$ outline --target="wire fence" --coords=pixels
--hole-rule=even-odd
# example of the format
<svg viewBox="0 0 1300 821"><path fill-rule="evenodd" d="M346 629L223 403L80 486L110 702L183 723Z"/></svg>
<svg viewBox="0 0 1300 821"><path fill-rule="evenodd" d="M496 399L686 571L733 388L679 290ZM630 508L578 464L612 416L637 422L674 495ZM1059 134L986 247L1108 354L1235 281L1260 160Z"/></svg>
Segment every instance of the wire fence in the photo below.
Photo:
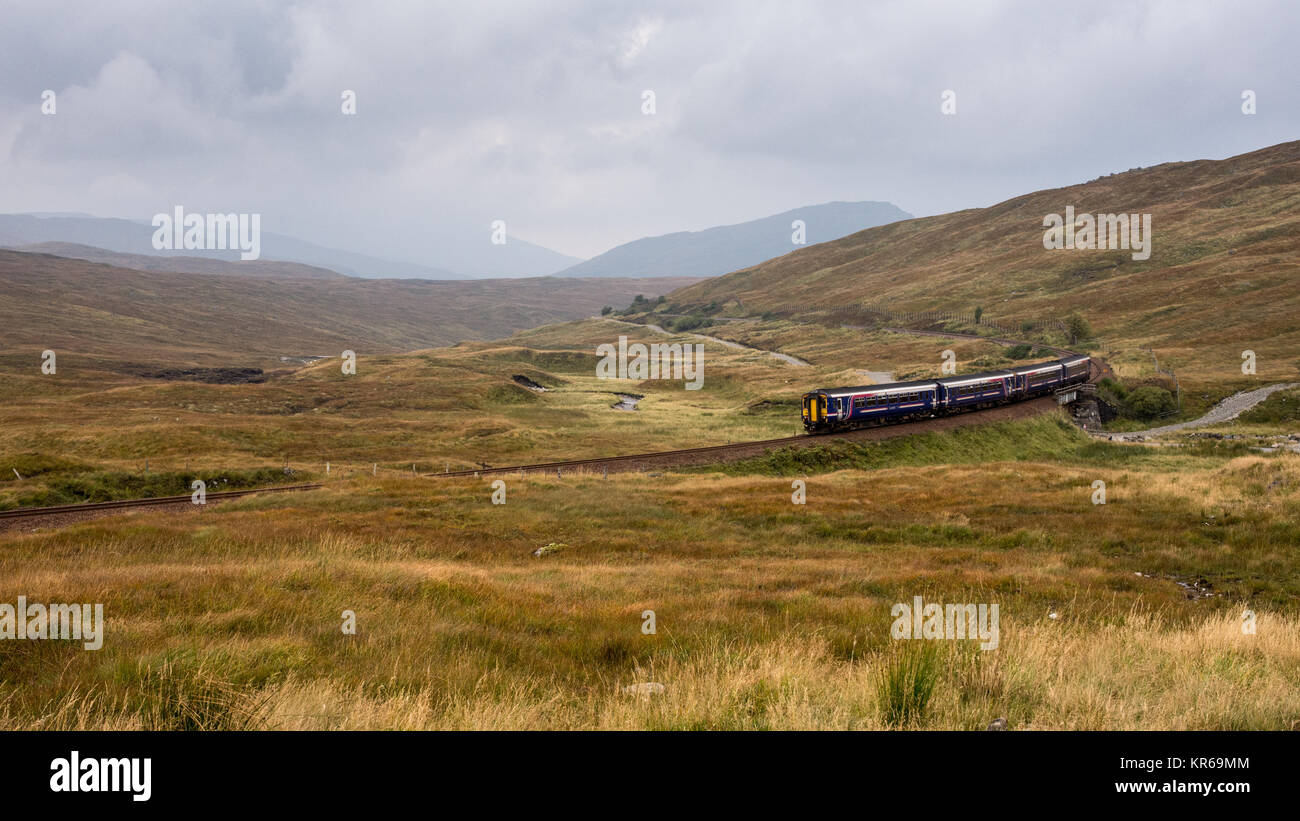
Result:
<svg viewBox="0 0 1300 821"><path fill-rule="evenodd" d="M981 312L923 311L903 311L879 304L865 304L860 307L865 312L889 321L903 323L923 323L932 324L945 322L962 323L979 327L986 327L1000 334L1010 336L1018 334L1052 330L1061 331L1068 339L1071 331L1064 321L1057 319L1028 319L1010 322L990 319Z"/></svg>

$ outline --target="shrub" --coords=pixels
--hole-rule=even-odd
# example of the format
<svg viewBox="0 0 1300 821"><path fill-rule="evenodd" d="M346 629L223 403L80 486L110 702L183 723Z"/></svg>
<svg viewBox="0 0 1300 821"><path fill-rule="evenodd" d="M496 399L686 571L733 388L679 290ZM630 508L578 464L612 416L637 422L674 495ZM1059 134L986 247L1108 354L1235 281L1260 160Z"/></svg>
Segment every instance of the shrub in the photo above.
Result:
<svg viewBox="0 0 1300 821"><path fill-rule="evenodd" d="M1128 396L1126 405L1134 415L1144 418L1151 418L1174 410L1175 404L1173 395L1167 390L1158 386L1146 385L1133 390Z"/></svg>
<svg viewBox="0 0 1300 821"><path fill-rule="evenodd" d="M1076 312L1067 317L1065 321L1067 330L1071 343L1075 343L1081 340L1091 339L1094 335L1090 325L1082 315Z"/></svg>
<svg viewBox="0 0 1300 821"><path fill-rule="evenodd" d="M695 315L673 318L667 322L668 329L677 332L688 331L696 329L709 323L707 318Z"/></svg>

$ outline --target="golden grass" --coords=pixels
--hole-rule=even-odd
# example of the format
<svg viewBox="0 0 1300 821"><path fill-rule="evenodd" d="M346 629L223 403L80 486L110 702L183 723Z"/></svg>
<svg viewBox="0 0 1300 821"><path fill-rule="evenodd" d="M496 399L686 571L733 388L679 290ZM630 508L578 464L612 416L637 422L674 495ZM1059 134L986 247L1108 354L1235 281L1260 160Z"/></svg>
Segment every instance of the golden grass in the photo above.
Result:
<svg viewBox="0 0 1300 821"><path fill-rule="evenodd" d="M879 728L886 722L879 680L914 643L889 639L890 606L920 594L928 601L1000 603L1001 645L990 652L942 641L934 697L915 727L975 729L1002 715L1016 728L1288 728L1300 715L1300 617L1294 522L1300 518L1300 457L1224 457L1109 447L1094 462L905 466L808 476L808 505L790 504L790 478L695 474L507 478L507 505L492 506L487 480L351 479L310 495L253 497L185 514L150 510L66 527L0 534L0 600L104 601L109 626L104 650L90 653L64 642L0 641L0 728ZM1188 599L1178 580L1208 579L1215 597ZM1090 483L1101 476L1109 482L1109 504L1092 506ZM1239 617L1247 606L1259 613L1255 635L1241 633ZM664 684L663 694L642 696L623 689L645 681ZM341 633L342 610L357 612L358 634ZM656 611L657 633L640 632L646 609ZM568 548L540 559L532 551L553 541ZM1018 423L1028 438L1043 422Z"/></svg>
<svg viewBox="0 0 1300 821"><path fill-rule="evenodd" d="M604 683L565 689L544 678L515 678L502 669L488 669L465 690L451 694L436 686L410 688L347 684L334 679L304 679L295 675L261 688L217 690L223 717L237 715L249 727L285 730L356 730L725 729L854 730L889 729L875 677L904 649L896 645L849 660L837 657L829 643L815 634L779 635L758 648L713 641L687 657L667 653ZM1159 615L1134 610L1121 623L1102 628L1070 621L1003 622L1004 647L987 653L958 645L943 645L937 685L928 709L911 727L977 730L1001 715L1013 729L1289 729L1300 716L1300 690L1293 685L1300 668L1300 619L1260 613L1254 635L1243 634L1240 620L1232 614L1209 616L1190 626L1168 625ZM25 716L0 703L0 729L143 729L160 727L159 709L133 711L91 694L61 698L42 715ZM663 684L662 692L650 695L627 689L643 681Z"/></svg>

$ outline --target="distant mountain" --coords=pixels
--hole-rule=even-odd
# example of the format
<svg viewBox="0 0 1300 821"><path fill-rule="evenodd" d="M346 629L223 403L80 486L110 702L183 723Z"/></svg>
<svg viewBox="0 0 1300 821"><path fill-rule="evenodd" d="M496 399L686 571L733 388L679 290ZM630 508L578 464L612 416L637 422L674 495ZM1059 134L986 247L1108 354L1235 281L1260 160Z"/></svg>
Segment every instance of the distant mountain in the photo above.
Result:
<svg viewBox="0 0 1300 821"><path fill-rule="evenodd" d="M116 252L90 246L61 242L44 242L18 247L13 250L84 260L143 271L158 271L195 274L276 278L347 278L344 274L331 270L299 263L264 259L243 261L236 261L188 256L154 256Z"/></svg>
<svg viewBox="0 0 1300 821"><path fill-rule="evenodd" d="M487 277L514 277L550 275L578 260L510 236L504 246L488 243L489 231L484 229L482 243L457 243L429 239L429 257L436 257L436 265L380 258L356 252L324 247L287 235L266 231L261 233L261 260L280 260L324 268L351 276L369 278L415 278L441 280ZM94 217L78 214L0 214L0 247L19 248L47 242L70 243L122 253L152 256L184 256L231 261L240 259L237 251L155 250L152 245L153 227L146 221Z"/></svg>
<svg viewBox="0 0 1300 821"><path fill-rule="evenodd" d="M580 258L565 255L510 235L503 245L495 245L490 242L490 231L484 228L481 239L468 243L451 241L445 238L436 240L438 264L464 275L476 278L509 277L526 277L556 275L562 270L580 262Z"/></svg>
<svg viewBox="0 0 1300 821"><path fill-rule="evenodd" d="M832 202L798 209L739 224L715 227L696 232L680 232L632 241L559 272L557 276L575 277L718 276L777 257L806 246L837 239L864 229L911 218L910 214L887 202ZM805 245L796 245L792 240L794 220L802 220L805 225Z"/></svg>

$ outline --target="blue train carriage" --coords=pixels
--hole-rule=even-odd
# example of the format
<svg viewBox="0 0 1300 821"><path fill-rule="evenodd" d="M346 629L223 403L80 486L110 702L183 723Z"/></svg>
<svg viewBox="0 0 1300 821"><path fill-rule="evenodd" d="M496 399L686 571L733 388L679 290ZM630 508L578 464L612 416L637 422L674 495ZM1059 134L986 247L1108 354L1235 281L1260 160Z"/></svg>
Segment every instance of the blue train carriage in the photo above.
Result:
<svg viewBox="0 0 1300 821"><path fill-rule="evenodd" d="M1063 385L1063 365L1060 359L1048 362L1019 366L1011 369L1014 379L1013 392L1015 396L1027 398L1052 392Z"/></svg>
<svg viewBox="0 0 1300 821"><path fill-rule="evenodd" d="M1091 358L1086 355L1074 355L1065 357L1060 360L1063 370L1062 386L1077 385L1088 381L1091 373Z"/></svg>
<svg viewBox="0 0 1300 821"><path fill-rule="evenodd" d="M938 379L938 401L941 408L948 411L987 407L1001 403L1015 396L1016 375L1010 370L998 370Z"/></svg>
<svg viewBox="0 0 1300 821"><path fill-rule="evenodd" d="M805 428L811 432L848 427L855 427L892 421L931 416L937 406L937 387L934 381L914 381L877 385L822 389L803 395L803 419Z"/></svg>

